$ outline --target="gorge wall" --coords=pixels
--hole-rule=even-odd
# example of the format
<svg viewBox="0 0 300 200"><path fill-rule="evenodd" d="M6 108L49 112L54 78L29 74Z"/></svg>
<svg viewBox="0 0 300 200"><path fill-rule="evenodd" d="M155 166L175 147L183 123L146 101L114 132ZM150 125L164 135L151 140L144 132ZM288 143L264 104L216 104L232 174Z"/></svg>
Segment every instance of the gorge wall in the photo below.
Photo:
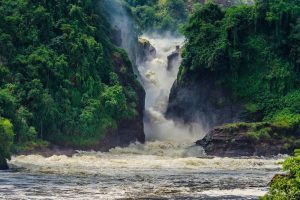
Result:
<svg viewBox="0 0 300 200"><path fill-rule="evenodd" d="M189 79L176 81L173 86L170 93L168 108L166 114L167 117L175 120L184 121L184 123L202 123L206 131L209 131L212 127L226 123L236 122L239 121L242 114L242 110L239 102L234 101L231 97L231 93L228 89L221 85L216 84L216 77L208 72L204 74L196 80Z"/></svg>

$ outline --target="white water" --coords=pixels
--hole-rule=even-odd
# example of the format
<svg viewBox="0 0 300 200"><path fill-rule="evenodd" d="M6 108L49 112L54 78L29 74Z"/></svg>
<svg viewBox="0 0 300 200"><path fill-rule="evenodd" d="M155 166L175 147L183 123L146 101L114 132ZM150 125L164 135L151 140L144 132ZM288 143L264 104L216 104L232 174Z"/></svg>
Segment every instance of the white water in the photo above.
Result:
<svg viewBox="0 0 300 200"><path fill-rule="evenodd" d="M245 158L241 159L227 158L216 158L210 159L185 156L184 147L171 142L149 142L144 145L138 144L125 148L116 148L107 153L97 152L80 152L72 157L62 156L54 156L47 158L37 155L33 155L13 157L9 166L19 171L0 172L0 199L14 200L19 199L49 199L53 200L76 199L80 200L107 199L222 199L256 199L267 192L267 185L275 173L280 172L280 163L284 160L280 158Z"/></svg>
<svg viewBox="0 0 300 200"><path fill-rule="evenodd" d="M175 154L169 155L168 149L165 149L165 144L158 142L144 144L148 152L137 150L135 145L124 149L122 148L118 148L112 149L109 153L97 152L81 152L71 157L63 156L53 156L48 158L38 155L31 155L14 157L10 162L12 168L21 166L32 172L52 173L56 174L75 175L91 175L108 176L136 174L138 172L151 170L155 171L182 170L227 170L231 171L240 170L276 170L280 169L279 163L284 160L280 158L273 159L243 158L238 159L234 158L204 158L175 156ZM182 147L174 146L169 150L181 151Z"/></svg>
<svg viewBox="0 0 300 200"><path fill-rule="evenodd" d="M170 92L172 86L177 77L178 71L179 71L180 59L178 63L174 64L171 70L167 70L168 61L167 58L170 54L176 50L176 46L182 46L184 42L184 37L175 38L170 36L147 36L145 35L141 37L150 42L156 49L156 57L150 59L144 63L138 65L138 69L140 73L143 86L146 92L145 113L145 134L148 141L153 141L157 140L164 141L176 141L182 143L192 143L204 136L204 132L200 124L186 124L176 123L172 120L166 119L164 115L166 111Z"/></svg>

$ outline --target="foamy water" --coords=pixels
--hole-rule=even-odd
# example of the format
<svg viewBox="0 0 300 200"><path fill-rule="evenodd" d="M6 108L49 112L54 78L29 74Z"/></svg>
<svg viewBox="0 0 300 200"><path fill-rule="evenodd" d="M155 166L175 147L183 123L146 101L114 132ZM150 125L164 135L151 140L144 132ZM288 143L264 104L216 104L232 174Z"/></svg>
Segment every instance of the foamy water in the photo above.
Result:
<svg viewBox="0 0 300 200"><path fill-rule="evenodd" d="M144 145L140 144L134 144L126 148L116 148L107 153L99 152L80 152L72 157L68 157L64 155L58 156L53 156L48 158L38 155L32 155L13 157L9 164L13 167L24 168L32 172L55 173L62 174L83 175L102 175L135 173L136 171L153 170L172 170L190 170L209 169L222 170L257 169L276 170L281 167L277 164L283 160L273 159L241 158L237 159L231 158L199 158L196 156L203 156L203 151L201 147L197 146L191 146L173 142L149 142Z"/></svg>
<svg viewBox="0 0 300 200"><path fill-rule="evenodd" d="M270 159L262 158L243 158L239 159L229 158L196 158L197 154L203 157L203 153L200 148L173 142L149 142L144 145L140 144L134 144L126 148L116 148L107 153L99 152L80 152L72 157L62 156L54 156L47 158L37 155L19 156L13 157L9 164L13 170L9 172L0 172L0 199L256 199L267 192L267 185L275 173L280 172L283 159L279 157Z"/></svg>
<svg viewBox="0 0 300 200"><path fill-rule="evenodd" d="M145 111L145 134L148 141L159 140L168 140L186 142L193 142L203 137L205 133L200 123L188 124L184 124L165 118L165 114L167 107L170 91L175 80L176 80L179 69L181 59L179 55L177 62L173 62L172 68L168 69L168 61L167 57L175 51L177 46L181 47L184 43L184 37L158 36L152 36L144 35L143 38L149 41L152 46L156 49L156 57L149 57L147 61L143 63L139 63L138 69L142 83L146 92Z"/></svg>

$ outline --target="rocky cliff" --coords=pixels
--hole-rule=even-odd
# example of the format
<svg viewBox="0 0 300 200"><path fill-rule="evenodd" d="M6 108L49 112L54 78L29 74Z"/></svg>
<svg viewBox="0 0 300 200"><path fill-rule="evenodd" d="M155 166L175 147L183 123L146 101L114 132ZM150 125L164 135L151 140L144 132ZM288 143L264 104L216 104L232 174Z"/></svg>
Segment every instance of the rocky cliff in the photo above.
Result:
<svg viewBox="0 0 300 200"><path fill-rule="evenodd" d="M0 158L0 170L7 170L8 169L8 165L6 161L6 159Z"/></svg>

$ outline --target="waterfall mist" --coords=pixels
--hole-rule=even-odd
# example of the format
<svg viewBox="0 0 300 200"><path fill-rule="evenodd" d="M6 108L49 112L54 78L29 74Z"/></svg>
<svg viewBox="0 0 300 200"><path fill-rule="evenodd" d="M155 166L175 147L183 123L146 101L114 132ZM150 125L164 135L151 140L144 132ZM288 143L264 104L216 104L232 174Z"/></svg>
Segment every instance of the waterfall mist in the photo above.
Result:
<svg viewBox="0 0 300 200"><path fill-rule="evenodd" d="M114 28L117 28L117 32L118 30L121 38L121 40L119 45L124 49L125 49L130 59L133 64L136 64L137 54L137 48L138 34L139 30L138 30L137 26L129 15L129 11L126 10L124 5L124 1L122 0L103 0L103 4L105 8L104 10L107 12L106 16L108 16L111 24L112 24Z"/></svg>

